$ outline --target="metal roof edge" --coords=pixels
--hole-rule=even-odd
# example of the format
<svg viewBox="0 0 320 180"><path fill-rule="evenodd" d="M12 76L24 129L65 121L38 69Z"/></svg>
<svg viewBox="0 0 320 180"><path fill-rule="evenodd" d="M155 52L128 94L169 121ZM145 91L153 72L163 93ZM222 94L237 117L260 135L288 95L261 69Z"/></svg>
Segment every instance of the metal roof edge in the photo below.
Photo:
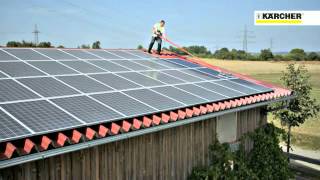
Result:
<svg viewBox="0 0 320 180"><path fill-rule="evenodd" d="M163 124L156 126L151 127L137 130L125 133L93 140L71 145L45 151L17 157L10 159L0 161L0 169L6 168L20 164L43 159L58 155L64 154L88 148L95 146L104 144L118 141L129 138L156 132L167 129L184 125L196 122L205 120L219 116L229 113L236 112L258 107L265 106L269 104L278 102L283 101L288 101L296 97L294 95L285 96L280 98L272 99L274 100L263 101L251 104L225 110L215 112L203 115L167 123L168 124Z"/></svg>

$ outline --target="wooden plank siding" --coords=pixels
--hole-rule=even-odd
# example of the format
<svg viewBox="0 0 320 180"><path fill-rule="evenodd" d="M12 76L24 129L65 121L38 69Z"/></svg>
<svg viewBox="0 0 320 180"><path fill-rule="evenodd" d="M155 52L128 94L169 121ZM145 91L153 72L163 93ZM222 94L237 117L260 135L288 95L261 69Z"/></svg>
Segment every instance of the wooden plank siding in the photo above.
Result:
<svg viewBox="0 0 320 180"><path fill-rule="evenodd" d="M15 166L0 170L0 180L5 179L43 180L70 179L80 180L83 179L107 179L116 180L129 179L127 180L154 179L164 180L173 179L186 179L194 166L203 166L208 164L208 147L215 140L216 126L216 118L206 120L165 130L120 141L106 144L78 151ZM237 135L240 135L248 131L251 131L259 125L259 121L263 121L267 118L260 113L260 108L237 112L237 126L238 130Z"/></svg>

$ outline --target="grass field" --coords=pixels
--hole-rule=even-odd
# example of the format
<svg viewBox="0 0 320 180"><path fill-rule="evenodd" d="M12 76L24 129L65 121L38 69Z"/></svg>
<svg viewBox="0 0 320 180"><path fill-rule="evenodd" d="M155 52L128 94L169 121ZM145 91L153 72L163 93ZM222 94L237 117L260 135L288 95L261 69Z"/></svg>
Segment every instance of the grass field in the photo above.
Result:
<svg viewBox="0 0 320 180"><path fill-rule="evenodd" d="M244 74L249 75L257 79L280 85L282 84L280 78L287 65L289 62L250 61L243 61L207 59L202 59L211 64L222 67L226 69ZM307 120L302 126L293 129L293 136L292 141L294 145L307 149L320 150L320 112L318 117ZM320 103L320 62L295 62L298 64L304 64L308 70L311 76L310 81L313 88L312 92L312 96L317 99L318 103ZM277 126L281 126L278 120L274 120L270 115L268 120L274 122Z"/></svg>

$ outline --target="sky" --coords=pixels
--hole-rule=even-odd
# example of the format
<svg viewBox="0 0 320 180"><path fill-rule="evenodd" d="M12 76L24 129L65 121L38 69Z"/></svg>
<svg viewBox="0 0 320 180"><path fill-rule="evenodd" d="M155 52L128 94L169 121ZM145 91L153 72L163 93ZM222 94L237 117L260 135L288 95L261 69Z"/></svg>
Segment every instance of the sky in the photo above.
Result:
<svg viewBox="0 0 320 180"><path fill-rule="evenodd" d="M153 24L164 18L166 22L166 31L169 38L176 43L183 46L196 45L203 45L212 50L224 47L242 49L242 39L244 27L250 30L250 41L247 51L256 52L266 48L270 48L270 39L272 39L272 50L276 52L284 52L294 48L302 48L308 51L320 51L320 26L254 26L254 10L320 10L320 0L314 0L222 0L156 0L116 0L72 0L61 0L57 1L51 0L11 0L1 2L0 11L0 45L4 45L9 41L14 40L19 41L23 40L30 41L34 40L33 30L36 23L40 32L38 41L50 41L54 46L63 45L67 47L76 47L82 44L90 44L99 39L103 48L135 48L140 44L146 47L151 39L151 29ZM168 46L168 42L163 45Z"/></svg>

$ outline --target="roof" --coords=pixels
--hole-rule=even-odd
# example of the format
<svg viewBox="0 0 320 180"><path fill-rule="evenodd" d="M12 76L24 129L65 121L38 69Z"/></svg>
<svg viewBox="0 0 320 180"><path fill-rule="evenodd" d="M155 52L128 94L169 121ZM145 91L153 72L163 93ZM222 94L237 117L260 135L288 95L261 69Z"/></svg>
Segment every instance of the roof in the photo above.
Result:
<svg viewBox="0 0 320 180"><path fill-rule="evenodd" d="M90 146L113 141L201 120L234 111L265 105L272 102L287 100L292 93L291 91L236 73L205 63L194 58L187 58L168 52L160 56L146 54L142 51L126 49L101 50L26 48L1 48L0 54L0 168L45 157L85 148Z"/></svg>

